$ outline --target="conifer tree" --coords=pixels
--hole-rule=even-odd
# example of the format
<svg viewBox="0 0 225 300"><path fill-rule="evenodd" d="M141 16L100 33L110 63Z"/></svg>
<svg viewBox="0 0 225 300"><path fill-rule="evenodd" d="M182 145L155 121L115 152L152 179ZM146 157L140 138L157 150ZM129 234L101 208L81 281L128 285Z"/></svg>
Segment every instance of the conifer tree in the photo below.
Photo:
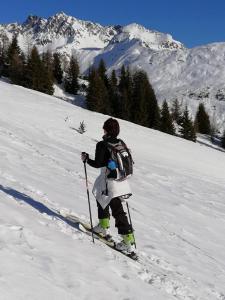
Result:
<svg viewBox="0 0 225 300"><path fill-rule="evenodd" d="M179 125L180 125L182 117L181 105L178 100L179 99L175 99L172 104L171 113L172 119Z"/></svg>
<svg viewBox="0 0 225 300"><path fill-rule="evenodd" d="M25 61L25 57L20 48L18 44L17 38L18 37L14 36L10 45L9 46L7 53L7 57L6 59L8 67L7 74L7 76L11 79L12 83L17 84L23 84L24 68Z"/></svg>
<svg viewBox="0 0 225 300"><path fill-rule="evenodd" d="M198 109L195 120L195 124L197 132L204 134L210 134L211 130L210 122L209 117L210 116L206 113L204 104L202 103L200 103Z"/></svg>
<svg viewBox="0 0 225 300"><path fill-rule="evenodd" d="M125 120L126 120L130 121L132 116L131 111L131 98L129 94L129 92L127 88L125 88L121 90L119 98L119 109L120 107L119 117Z"/></svg>
<svg viewBox="0 0 225 300"><path fill-rule="evenodd" d="M130 72L129 68L125 69L125 68L124 64L121 69L120 74L119 87L118 85L119 91L119 117L126 120L131 121L133 116L132 115L132 95L133 87L132 83L133 79Z"/></svg>
<svg viewBox="0 0 225 300"><path fill-rule="evenodd" d="M49 94L53 94L54 91L51 70L51 55L48 53L44 54L41 60L41 58L36 47L33 47L30 54L28 59L28 63L26 69L26 83L27 87L41 92Z"/></svg>
<svg viewBox="0 0 225 300"><path fill-rule="evenodd" d="M3 53L0 53L0 77L0 79L3 74L4 64L5 64L4 57L2 54ZM0 52L1 52L1 50L0 48Z"/></svg>
<svg viewBox="0 0 225 300"><path fill-rule="evenodd" d="M18 37L14 36L10 45L7 52L7 60L9 64L10 64L13 58L14 54L18 54L19 55L21 54L21 50L18 44L17 38Z"/></svg>
<svg viewBox="0 0 225 300"><path fill-rule="evenodd" d="M9 77L11 80L11 81L13 84L24 85L24 74L25 62L25 58L23 54L21 52L20 54L16 52L15 52L11 59L10 64L8 67Z"/></svg>
<svg viewBox="0 0 225 300"><path fill-rule="evenodd" d="M89 76L89 83L86 100L87 104L87 108L93 111L96 111L105 114L111 114L111 105L110 107L108 92L105 85L103 80L102 79L99 75L98 71L93 68L91 69Z"/></svg>
<svg viewBox="0 0 225 300"><path fill-rule="evenodd" d="M193 123L189 115L189 112L187 107L186 105L182 118L180 131L181 135L184 139L190 140L196 142L196 137L195 128Z"/></svg>
<svg viewBox="0 0 225 300"><path fill-rule="evenodd" d="M151 86L151 100L150 104L149 121L149 127L154 129L159 130L160 126L160 112L158 104L154 91Z"/></svg>
<svg viewBox="0 0 225 300"><path fill-rule="evenodd" d="M174 135L175 133L175 129L174 127L172 118L170 114L168 105L166 101L166 99L163 103L162 109L161 111L160 128L161 131L169 134Z"/></svg>
<svg viewBox="0 0 225 300"><path fill-rule="evenodd" d="M225 129L222 137L222 139L221 144L224 149L225 149Z"/></svg>
<svg viewBox="0 0 225 300"><path fill-rule="evenodd" d="M27 69L26 78L27 83L27 87L35 90L42 91L42 78L43 74L42 73L43 69L42 66L42 62L40 56L36 47L34 46L32 49L28 59Z"/></svg>
<svg viewBox="0 0 225 300"><path fill-rule="evenodd" d="M109 79L109 101L111 105L111 112L113 116L118 117L119 117L119 111L120 113L119 104L119 98L118 81L116 75L116 74L115 70L113 70Z"/></svg>
<svg viewBox="0 0 225 300"><path fill-rule="evenodd" d="M134 123L144 126L148 127L149 125L149 113L150 101L152 100L147 99L147 95L145 95L149 92L147 91L148 87L145 73L142 71L136 71L133 77L133 94L132 109L132 113L133 117L132 119Z"/></svg>
<svg viewBox="0 0 225 300"><path fill-rule="evenodd" d="M118 103L117 116L120 118L125 119L124 111L125 109L123 108L127 105L124 103L128 102L128 96L126 82L126 70L124 65L121 67L119 81L118 86L119 96Z"/></svg>
<svg viewBox="0 0 225 300"><path fill-rule="evenodd" d="M53 77L53 59L52 55L49 51L45 53L43 53L42 58L42 67L43 71L42 82L42 90L43 92L51 95L54 93L53 82L54 82Z"/></svg>
<svg viewBox="0 0 225 300"><path fill-rule="evenodd" d="M133 80L132 75L130 71L129 67L127 67L126 72L126 78L125 76L126 82L125 80L126 88L126 95L124 96L124 100L122 108L123 110L124 119L129 121L131 119L132 115L132 102L133 84Z"/></svg>
<svg viewBox="0 0 225 300"><path fill-rule="evenodd" d="M6 62L6 52L3 45L2 41L0 41L0 77L3 75Z"/></svg>
<svg viewBox="0 0 225 300"><path fill-rule="evenodd" d="M143 71L137 71L133 76L133 88L132 107L131 109L132 113L132 117L131 121L144 126L157 129L159 128L160 117L158 105L156 97L153 89L148 79L147 74Z"/></svg>
<svg viewBox="0 0 225 300"><path fill-rule="evenodd" d="M86 132L86 125L84 121L80 122L80 125L78 129L77 130L78 133L83 134Z"/></svg>
<svg viewBox="0 0 225 300"><path fill-rule="evenodd" d="M9 47L10 43L8 37L7 38L6 34L2 33L0 36L0 77L3 76L7 77L8 76L8 72L7 55L7 51Z"/></svg>
<svg viewBox="0 0 225 300"><path fill-rule="evenodd" d="M58 84L61 84L63 79L63 73L61 64L60 55L59 53L54 53L53 58L53 75L55 79Z"/></svg>
<svg viewBox="0 0 225 300"><path fill-rule="evenodd" d="M78 75L79 77L79 67L77 59L73 56L72 56L70 60L69 68L68 68L66 76L64 81L64 85L65 91L71 94L77 95L79 88Z"/></svg>
<svg viewBox="0 0 225 300"><path fill-rule="evenodd" d="M120 75L119 88L121 90L124 88L126 88L126 69L124 65L123 64L120 71Z"/></svg>
<svg viewBox="0 0 225 300"><path fill-rule="evenodd" d="M88 86L86 100L87 109L93 111L97 111L97 104L98 100L95 96L96 84L95 84L97 76L98 76L96 69L93 67L89 69L88 80L89 83Z"/></svg>
<svg viewBox="0 0 225 300"><path fill-rule="evenodd" d="M108 78L106 74L106 67L105 63L103 59L101 59L99 63L98 69L97 70L99 75L103 81L107 89L109 88L109 82Z"/></svg>

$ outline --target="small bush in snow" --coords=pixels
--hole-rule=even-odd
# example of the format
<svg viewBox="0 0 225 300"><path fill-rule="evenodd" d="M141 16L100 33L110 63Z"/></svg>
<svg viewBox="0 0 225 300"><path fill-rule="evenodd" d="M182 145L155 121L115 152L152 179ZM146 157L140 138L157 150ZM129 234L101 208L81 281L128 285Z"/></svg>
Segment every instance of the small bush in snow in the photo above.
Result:
<svg viewBox="0 0 225 300"><path fill-rule="evenodd" d="M78 129L76 130L81 134L82 134L86 132L86 125L83 120L81 123L80 121L80 125Z"/></svg>

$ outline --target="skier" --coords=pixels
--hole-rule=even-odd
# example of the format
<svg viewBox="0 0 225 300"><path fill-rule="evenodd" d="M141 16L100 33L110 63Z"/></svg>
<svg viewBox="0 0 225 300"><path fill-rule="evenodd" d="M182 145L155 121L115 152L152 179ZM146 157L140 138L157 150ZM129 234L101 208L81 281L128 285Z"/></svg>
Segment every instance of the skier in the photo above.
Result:
<svg viewBox="0 0 225 300"><path fill-rule="evenodd" d="M118 120L111 118L105 121L103 127L104 133L103 140L97 143L94 160L90 159L88 153L82 151L81 157L82 161L95 168L101 168L101 172L94 184L93 193L97 201L98 215L99 221L98 225L93 228L93 231L106 237L110 237L109 226L110 228L110 215L109 208L111 209L112 215L115 219L115 225L118 229L118 233L122 236L122 241L116 245L116 249L130 253L134 252L134 247L135 241L132 228L128 221L126 214L123 208L122 201L132 195L127 178L118 181L118 172L115 163L111 158L110 144L112 147L120 143L124 143L120 140L117 137L120 131Z"/></svg>

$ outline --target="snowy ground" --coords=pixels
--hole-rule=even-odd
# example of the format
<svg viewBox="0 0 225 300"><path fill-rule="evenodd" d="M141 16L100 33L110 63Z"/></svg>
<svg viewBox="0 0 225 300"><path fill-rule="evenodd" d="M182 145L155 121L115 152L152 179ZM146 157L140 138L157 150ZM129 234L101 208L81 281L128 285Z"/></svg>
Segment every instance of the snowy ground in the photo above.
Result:
<svg viewBox="0 0 225 300"><path fill-rule="evenodd" d="M82 92L78 95L75 95L77 96L65 92L62 85L54 84L54 96L58 98L63 100L80 107L85 108L86 106L85 101L85 97L84 92ZM83 84L84 82L85 81L80 79L80 84Z"/></svg>
<svg viewBox="0 0 225 300"><path fill-rule="evenodd" d="M86 151L93 155L96 142L102 135L102 125L108 116L93 113L50 96L0 82L0 253L1 257L0 280L1 300L47 299L61 300L78 299L114 299L125 300L148 299L161 300L178 299L225 300L225 237L224 233L225 219L225 153L208 147L203 144L196 144L152 130L121 121L121 135L132 149L135 162L135 176L131 179L134 195L130 202L137 243L141 259L140 263L132 261L97 242L94 246L89 236L68 225L54 213L52 209L65 209L88 219L88 211L83 166L80 160L80 151ZM75 130L84 119L88 131L82 136ZM99 171L89 167L88 172L90 187ZM94 197L91 200L94 217L97 222Z"/></svg>

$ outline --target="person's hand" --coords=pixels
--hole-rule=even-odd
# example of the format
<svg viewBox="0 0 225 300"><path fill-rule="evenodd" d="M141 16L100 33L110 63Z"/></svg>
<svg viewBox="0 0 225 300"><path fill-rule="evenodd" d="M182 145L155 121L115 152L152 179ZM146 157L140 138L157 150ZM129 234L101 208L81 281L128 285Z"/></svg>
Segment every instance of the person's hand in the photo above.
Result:
<svg viewBox="0 0 225 300"><path fill-rule="evenodd" d="M82 152L81 155L81 159L85 164L86 162L89 158L89 154L85 152Z"/></svg>

